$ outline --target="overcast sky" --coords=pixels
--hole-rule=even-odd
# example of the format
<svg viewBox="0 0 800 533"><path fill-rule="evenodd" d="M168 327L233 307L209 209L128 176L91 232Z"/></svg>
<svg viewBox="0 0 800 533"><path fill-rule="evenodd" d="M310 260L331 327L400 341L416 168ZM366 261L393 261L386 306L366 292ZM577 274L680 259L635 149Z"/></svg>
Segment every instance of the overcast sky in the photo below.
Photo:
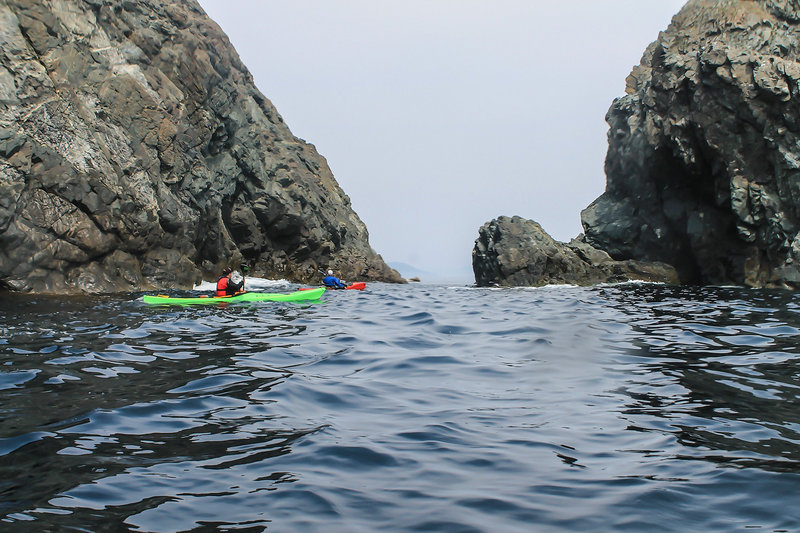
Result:
<svg viewBox="0 0 800 533"><path fill-rule="evenodd" d="M605 190L603 166L607 145L605 115L614 98L624 95L625 79L646 48L684 4L684 0L393 0L199 0L204 10L224 29L263 94L272 101L294 134L315 145L369 230L371 246L388 262L405 262L430 273L471 279L471 252L481 224L501 215L517 215L538 221L553 238L565 242L581 233L580 212Z"/></svg>

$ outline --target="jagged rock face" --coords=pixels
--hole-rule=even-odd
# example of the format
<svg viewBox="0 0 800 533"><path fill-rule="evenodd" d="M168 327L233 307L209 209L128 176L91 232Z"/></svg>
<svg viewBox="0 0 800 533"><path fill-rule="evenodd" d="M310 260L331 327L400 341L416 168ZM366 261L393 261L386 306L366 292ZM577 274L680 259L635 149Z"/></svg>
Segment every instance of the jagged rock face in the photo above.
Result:
<svg viewBox="0 0 800 533"><path fill-rule="evenodd" d="M581 213L587 242L608 252L612 257L662 261L675 265L684 283L723 284L731 283L757 287L800 287L800 62L800 4L795 0L690 0L647 51L628 79L626 96L615 101L608 112L609 148L606 160L607 191Z"/></svg>
<svg viewBox="0 0 800 533"><path fill-rule="evenodd" d="M483 225L480 229L472 254L473 269L477 286L538 286L550 284L566 284L589 285L600 283L639 280L670 283L678 283L677 273L670 265L635 261L615 261L607 253L596 249L579 239L574 239L568 244L555 241L534 221L515 216L509 217L502 216Z"/></svg>
<svg viewBox="0 0 800 533"><path fill-rule="evenodd" d="M302 281L319 281L318 268L333 268L345 279L403 281L368 244L368 233L315 147L293 136L271 103L259 92L225 35L194 0L85 0L77 3L54 0L1 0L0 11L0 287L37 292L107 292L189 286L204 277L210 280L223 264L249 263L253 273Z"/></svg>

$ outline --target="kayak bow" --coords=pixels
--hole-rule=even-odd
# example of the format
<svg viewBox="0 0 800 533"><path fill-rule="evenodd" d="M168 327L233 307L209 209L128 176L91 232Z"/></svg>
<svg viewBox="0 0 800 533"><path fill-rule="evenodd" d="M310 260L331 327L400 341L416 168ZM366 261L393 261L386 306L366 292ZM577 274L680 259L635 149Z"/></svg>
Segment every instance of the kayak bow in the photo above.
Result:
<svg viewBox="0 0 800 533"><path fill-rule="evenodd" d="M251 302L268 301L291 302L309 301L318 300L325 291L325 288L317 288L306 291L297 291L290 293L275 293L245 292L231 296L219 297L172 297L164 295L143 295L143 302L150 304L212 304L234 302Z"/></svg>

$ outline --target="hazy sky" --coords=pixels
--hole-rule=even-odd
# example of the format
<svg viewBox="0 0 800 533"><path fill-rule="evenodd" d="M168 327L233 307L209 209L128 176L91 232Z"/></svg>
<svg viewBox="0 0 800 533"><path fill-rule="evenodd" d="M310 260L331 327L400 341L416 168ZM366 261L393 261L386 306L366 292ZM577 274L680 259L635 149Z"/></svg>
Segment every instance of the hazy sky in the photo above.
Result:
<svg viewBox="0 0 800 533"><path fill-rule="evenodd" d="M271 100L294 134L317 146L369 231L371 245L388 262L405 262L425 271L471 278L471 252L481 224L501 215L517 215L538 221L556 240L567 241L581 232L580 211L603 192L607 126L604 117L614 98L624 95L625 79L646 48L682 6L685 0L416 0L390 1L362 0L199 0L202 6L227 34L264 95Z"/></svg>

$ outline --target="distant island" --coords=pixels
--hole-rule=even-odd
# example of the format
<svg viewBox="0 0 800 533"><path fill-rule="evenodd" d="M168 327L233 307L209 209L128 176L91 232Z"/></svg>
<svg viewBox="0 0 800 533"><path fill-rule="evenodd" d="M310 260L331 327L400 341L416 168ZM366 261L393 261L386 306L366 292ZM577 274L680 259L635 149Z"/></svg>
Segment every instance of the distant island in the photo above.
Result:
<svg viewBox="0 0 800 533"><path fill-rule="evenodd" d="M440 273L423 270L404 262L397 262L389 261L389 266L398 272L408 281L419 281L425 283L463 283L467 284L472 282L472 272L467 268L444 273Z"/></svg>
<svg viewBox="0 0 800 533"><path fill-rule="evenodd" d="M402 275L405 279L414 278L425 278L433 275L430 272L419 269L407 263L389 261L388 265Z"/></svg>

